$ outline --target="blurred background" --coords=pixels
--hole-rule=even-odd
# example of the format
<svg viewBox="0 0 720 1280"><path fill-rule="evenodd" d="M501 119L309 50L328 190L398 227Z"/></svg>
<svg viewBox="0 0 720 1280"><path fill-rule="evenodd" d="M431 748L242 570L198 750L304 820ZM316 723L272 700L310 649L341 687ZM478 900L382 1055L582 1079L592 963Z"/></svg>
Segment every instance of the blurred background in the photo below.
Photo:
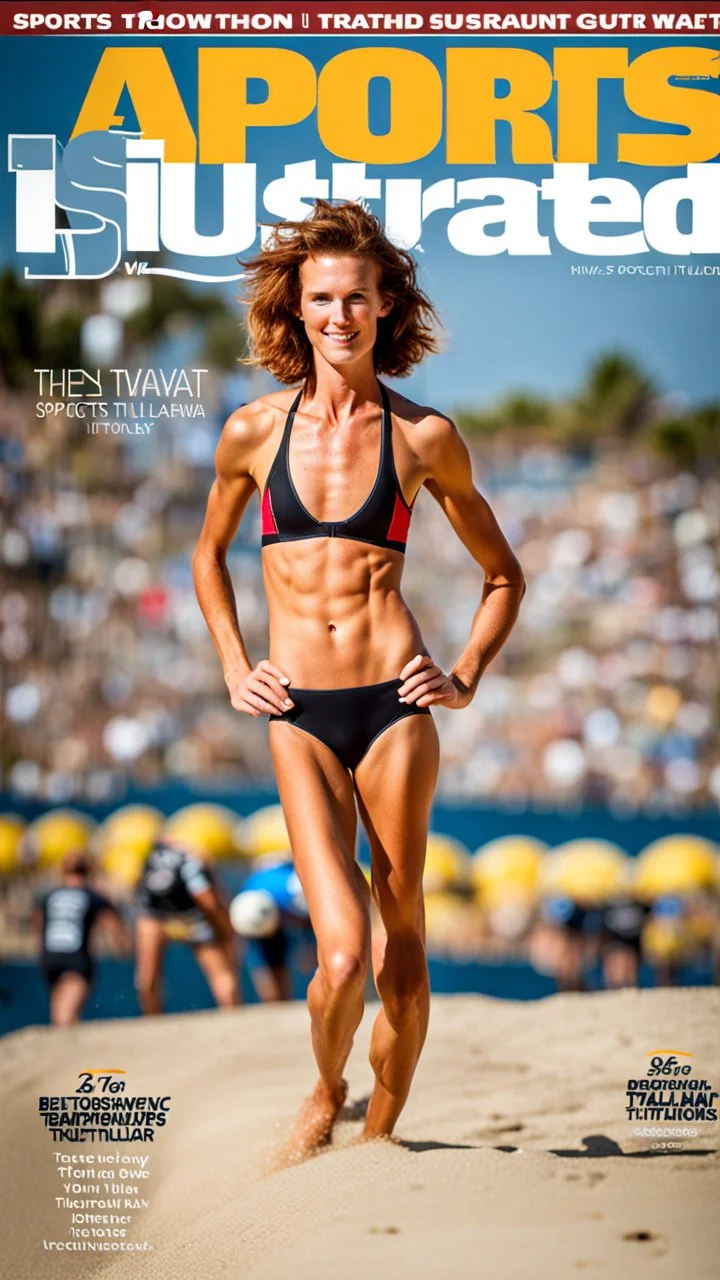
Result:
<svg viewBox="0 0 720 1280"><path fill-rule="evenodd" d="M719 948L717 810L720 795L719 690L720 406L673 399L627 352L599 350L573 393L552 398L518 388L496 403L454 404L451 382L437 408L453 415L472 449L477 477L525 571L528 588L517 627L463 715L437 712L443 763L428 861L428 930L433 986L525 998L582 986L716 980ZM233 409L273 386L267 376L237 365L245 340L233 300L161 276L29 285L8 271L0 276L0 573L0 793L0 904L4 958L0 1008L5 1027L46 1020L47 998L33 963L29 917L35 894L53 882L59 860L75 847L89 847L97 857L99 884L132 915L132 887L163 817L190 811L189 842L216 860L229 895L238 890L258 858L288 854L275 817L261 836L248 819L276 803L265 723L238 716L229 705L218 659L195 600L189 565L212 479L214 449L224 420ZM37 418L37 365L50 368L202 369L202 417L158 417L148 435L88 433L88 422L62 413ZM425 493L416 506L404 592L434 659L448 668L465 642L482 587L481 573L457 539L444 537L440 510ZM267 620L261 583L259 505L254 499L228 558L243 632L255 661L267 651ZM122 962L106 960L88 1017L137 1012ZM169 1008L205 1007L208 992L187 979L187 947L171 955ZM608 912L635 907L634 963L606 959L621 948ZM127 815L122 838L107 835L119 809Z"/></svg>

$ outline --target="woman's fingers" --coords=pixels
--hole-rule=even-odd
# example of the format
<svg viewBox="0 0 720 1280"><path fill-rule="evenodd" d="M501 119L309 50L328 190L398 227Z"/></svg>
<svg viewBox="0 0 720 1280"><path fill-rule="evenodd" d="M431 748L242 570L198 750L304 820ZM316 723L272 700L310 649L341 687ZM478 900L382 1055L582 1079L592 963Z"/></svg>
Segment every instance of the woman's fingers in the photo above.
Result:
<svg viewBox="0 0 720 1280"><path fill-rule="evenodd" d="M261 712L252 706L242 697L231 697L231 704L235 710L248 714L256 718L260 716Z"/></svg>
<svg viewBox="0 0 720 1280"><path fill-rule="evenodd" d="M279 678L264 669L257 669L247 677L246 687L273 704L273 709L281 713L291 708L293 704L287 693L287 688L282 685Z"/></svg>
<svg viewBox="0 0 720 1280"><path fill-rule="evenodd" d="M250 705L250 707L263 714L272 715L282 714L286 709L283 705L277 706L266 697L250 688L246 688L242 700Z"/></svg>
<svg viewBox="0 0 720 1280"><path fill-rule="evenodd" d="M398 692L399 699L408 702L410 694L415 693L423 686L438 678L445 679L444 674L438 666L428 658L427 665L405 679Z"/></svg>
<svg viewBox="0 0 720 1280"><path fill-rule="evenodd" d="M289 677L268 661L264 659L243 679L236 682L231 673L226 678L231 695L231 704L237 710L256 717L262 714L274 716L284 713L294 705L288 694Z"/></svg>
<svg viewBox="0 0 720 1280"><path fill-rule="evenodd" d="M411 675L416 673L425 665L435 665L432 660L428 655L417 655L407 663L400 672L399 677L402 680L407 680Z"/></svg>
<svg viewBox="0 0 720 1280"><path fill-rule="evenodd" d="M281 685L288 686L290 683L290 678L274 666L267 660L262 660L258 665L257 671L262 670L277 679Z"/></svg>
<svg viewBox="0 0 720 1280"><path fill-rule="evenodd" d="M448 684L447 677L441 673L438 677L421 683L418 687L410 692L405 698L400 700L407 704L419 704L425 698L429 696L438 695L447 696L448 692Z"/></svg>
<svg viewBox="0 0 720 1280"><path fill-rule="evenodd" d="M415 705L420 706L428 706L447 701L454 698L456 691L452 682L446 677L440 686L417 698Z"/></svg>

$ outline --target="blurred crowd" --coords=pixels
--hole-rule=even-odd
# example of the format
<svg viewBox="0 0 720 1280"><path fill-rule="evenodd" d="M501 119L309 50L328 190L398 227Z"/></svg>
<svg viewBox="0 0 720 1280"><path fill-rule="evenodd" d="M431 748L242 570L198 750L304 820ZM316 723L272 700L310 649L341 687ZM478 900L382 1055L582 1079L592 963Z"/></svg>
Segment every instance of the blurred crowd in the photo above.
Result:
<svg viewBox="0 0 720 1280"><path fill-rule="evenodd" d="M147 785L180 778L215 789L272 778L266 725L231 710L216 654L195 600L189 564L212 479L213 452L225 415L268 385L260 379L210 370L203 378L203 418L159 418L148 435L89 433L87 421L58 414L38 420L34 389L4 391L0 408L0 563L4 584L0 614L2 745L0 789L22 799L52 804L119 802L130 780ZM478 486L488 498L525 572L528 588L515 633L483 678L475 702L461 714L437 711L442 747L441 792L522 806L601 804L616 811L704 808L720 800L720 745L714 723L720 689L718 642L720 484L715 476L691 474L633 444L622 447L603 439L582 453L564 448L536 431L471 440ZM447 669L465 645L482 589L482 573L456 537L448 535L440 508L423 492L416 506L405 576L405 594L432 656ZM259 506L254 499L228 558L241 626L255 661L267 652L267 618L261 580ZM169 369L198 364L192 330L176 325L144 352L144 364Z"/></svg>

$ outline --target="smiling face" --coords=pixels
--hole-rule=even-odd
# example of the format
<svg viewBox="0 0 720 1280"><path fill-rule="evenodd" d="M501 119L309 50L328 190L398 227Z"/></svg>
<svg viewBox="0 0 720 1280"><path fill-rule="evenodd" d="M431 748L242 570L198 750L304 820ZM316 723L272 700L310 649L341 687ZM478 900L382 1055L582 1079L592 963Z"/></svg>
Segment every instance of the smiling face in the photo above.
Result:
<svg viewBox="0 0 720 1280"><path fill-rule="evenodd" d="M379 266L372 258L351 255L324 255L305 259L300 268L301 295L299 315L315 355L335 367L354 365L371 354L376 340L378 320L388 314L392 308L392 301L384 300L378 288Z"/></svg>

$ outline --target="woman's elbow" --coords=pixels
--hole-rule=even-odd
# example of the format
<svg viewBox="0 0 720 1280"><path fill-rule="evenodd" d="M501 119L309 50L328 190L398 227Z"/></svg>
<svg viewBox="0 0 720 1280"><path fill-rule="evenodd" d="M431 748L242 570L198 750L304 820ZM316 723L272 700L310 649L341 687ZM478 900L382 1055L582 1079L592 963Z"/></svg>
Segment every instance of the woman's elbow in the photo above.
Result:
<svg viewBox="0 0 720 1280"><path fill-rule="evenodd" d="M519 562L513 557L512 561L505 562L493 573L486 571L486 583L489 588L495 588L500 587L509 588L518 593L520 600L524 596L526 589L526 580Z"/></svg>

